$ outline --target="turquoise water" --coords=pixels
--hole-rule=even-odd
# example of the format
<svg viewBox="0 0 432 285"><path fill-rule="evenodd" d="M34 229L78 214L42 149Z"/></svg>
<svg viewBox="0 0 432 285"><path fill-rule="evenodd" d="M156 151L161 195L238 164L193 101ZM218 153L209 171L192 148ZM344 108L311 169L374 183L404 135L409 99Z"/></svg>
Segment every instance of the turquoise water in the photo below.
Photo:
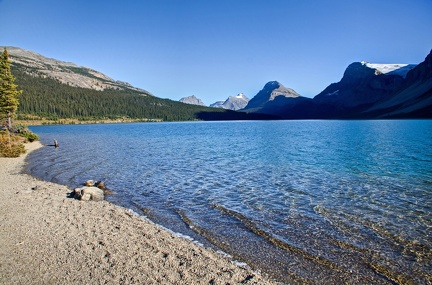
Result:
<svg viewBox="0 0 432 285"><path fill-rule="evenodd" d="M332 284L338 283L361 284L431 284L432 277L432 120L395 120L391 121L268 121L153 123L53 126L31 127L33 131L39 134L43 143L52 144L54 138L59 141L60 148L46 147L30 154L28 172L43 179L75 187L89 179L102 180L117 194L107 197L110 201L131 208L158 223L177 232L190 236L206 246L222 250L235 258L263 271L286 283Z"/></svg>

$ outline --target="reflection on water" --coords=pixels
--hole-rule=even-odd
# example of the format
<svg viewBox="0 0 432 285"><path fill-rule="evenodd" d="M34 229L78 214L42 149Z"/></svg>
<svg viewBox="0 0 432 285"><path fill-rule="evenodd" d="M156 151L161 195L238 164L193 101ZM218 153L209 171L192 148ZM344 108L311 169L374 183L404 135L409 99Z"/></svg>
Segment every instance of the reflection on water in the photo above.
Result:
<svg viewBox="0 0 432 285"><path fill-rule="evenodd" d="M427 284L432 282L432 150L432 121L311 121L158 123L111 125L46 126L32 128L47 145L55 138L62 144L58 149L44 148L30 155L28 172L41 178L75 187L88 179L104 180L117 194L109 197L111 201L138 211L172 230L191 236L207 246L214 246L227 252L237 259L259 268L284 282L320 284L338 283L361 284Z"/></svg>

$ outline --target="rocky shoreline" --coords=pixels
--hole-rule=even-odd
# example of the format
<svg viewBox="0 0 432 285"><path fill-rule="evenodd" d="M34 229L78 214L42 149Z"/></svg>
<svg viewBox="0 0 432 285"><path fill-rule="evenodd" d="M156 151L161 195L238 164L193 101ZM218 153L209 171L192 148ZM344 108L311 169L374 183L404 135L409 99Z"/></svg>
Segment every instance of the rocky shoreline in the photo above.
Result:
<svg viewBox="0 0 432 285"><path fill-rule="evenodd" d="M112 204L106 201L85 201L69 198L71 190L64 186L39 180L22 172L26 155L18 158L0 158L0 239L2 243L0 250L0 284L277 284L247 267L239 266L230 259L211 250L203 248L189 240L179 237L124 208ZM43 146L38 141L25 146L29 152Z"/></svg>

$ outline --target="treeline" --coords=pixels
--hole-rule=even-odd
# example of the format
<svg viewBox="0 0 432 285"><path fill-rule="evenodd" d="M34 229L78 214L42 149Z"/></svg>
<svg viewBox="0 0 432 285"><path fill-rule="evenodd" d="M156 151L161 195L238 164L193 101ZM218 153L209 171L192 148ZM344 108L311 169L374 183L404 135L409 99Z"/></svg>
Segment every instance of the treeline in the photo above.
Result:
<svg viewBox="0 0 432 285"><path fill-rule="evenodd" d="M159 120L168 121L184 121L202 119L202 113L220 114L214 117L219 119L224 117L222 113L231 113L224 110L185 104L171 100L158 98L150 95L142 95L138 91L130 90L117 90L107 89L103 91L98 91L90 89L69 86L61 83L54 79L31 76L16 66L12 66L12 72L16 78L16 82L19 88L23 90L20 100L20 104L18 110L18 116L22 118L28 115L52 120L56 120L64 118L73 118L83 120L104 119L102 118L113 119L122 118Z"/></svg>

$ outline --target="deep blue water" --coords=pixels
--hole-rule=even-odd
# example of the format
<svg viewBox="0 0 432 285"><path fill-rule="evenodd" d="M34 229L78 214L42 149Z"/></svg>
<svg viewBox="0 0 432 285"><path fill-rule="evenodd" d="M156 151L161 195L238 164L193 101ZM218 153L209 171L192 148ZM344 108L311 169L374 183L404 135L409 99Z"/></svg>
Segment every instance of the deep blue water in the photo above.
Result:
<svg viewBox="0 0 432 285"><path fill-rule="evenodd" d="M217 248L287 283L308 282L316 284L342 283L359 284L432 284L432 120L393 120L389 121L266 121L155 123L44 126L30 128L41 136L42 144L52 144L54 138L59 141L60 148L46 147L30 154L28 172L43 179L76 188L88 179L103 180L116 194L108 196L108 200L130 208L175 231L192 237L206 246Z"/></svg>

